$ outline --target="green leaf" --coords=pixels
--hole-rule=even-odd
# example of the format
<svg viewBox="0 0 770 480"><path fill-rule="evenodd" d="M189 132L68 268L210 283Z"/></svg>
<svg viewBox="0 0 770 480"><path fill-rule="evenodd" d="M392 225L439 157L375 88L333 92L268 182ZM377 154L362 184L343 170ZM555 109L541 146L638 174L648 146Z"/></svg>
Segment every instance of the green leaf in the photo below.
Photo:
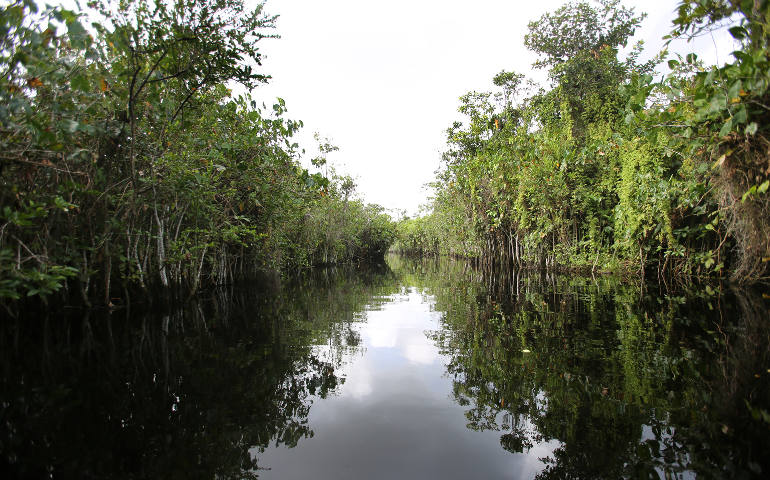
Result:
<svg viewBox="0 0 770 480"><path fill-rule="evenodd" d="M85 76L81 75L75 75L70 81L71 87L76 90L83 91L81 92L86 92L90 90L90 84L88 80Z"/></svg>
<svg viewBox="0 0 770 480"><path fill-rule="evenodd" d="M721 93L716 93L711 99L709 103L708 113L711 114L718 113L726 107L726 100L727 100L725 95Z"/></svg>
<svg viewBox="0 0 770 480"><path fill-rule="evenodd" d="M35 1L31 0L26 0L22 3L33 13L38 13L38 7Z"/></svg>
<svg viewBox="0 0 770 480"><path fill-rule="evenodd" d="M79 124L78 122L70 119L65 119L61 121L60 120L59 124L61 128L70 133L73 133L77 131Z"/></svg>
<svg viewBox="0 0 770 480"><path fill-rule="evenodd" d="M747 199L750 196L757 192L757 187L758 186L754 185L742 195L742 197L741 202L744 203Z"/></svg>
<svg viewBox="0 0 770 480"><path fill-rule="evenodd" d="M761 184L757 189L757 192L763 194L767 191L770 186L770 180L767 180Z"/></svg>
<svg viewBox="0 0 770 480"><path fill-rule="evenodd" d="M736 59L750 66L753 66L753 59L750 55L743 51L739 50L735 51L733 51L732 54Z"/></svg>
<svg viewBox="0 0 770 480"><path fill-rule="evenodd" d="M735 125L741 124L746 122L747 120L747 113L745 105L741 105L738 109L733 116L732 120Z"/></svg>
<svg viewBox="0 0 770 480"><path fill-rule="evenodd" d="M62 22L66 22L68 23L76 20L77 16L70 10L63 9L61 10L54 10L54 18Z"/></svg>
<svg viewBox="0 0 770 480"><path fill-rule="evenodd" d="M712 68L713 69L709 70L706 76L704 81L704 85L708 86L712 84L714 82L714 78L716 73L716 69Z"/></svg>
<svg viewBox="0 0 770 480"><path fill-rule="evenodd" d="M752 0L741 0L740 2L741 8L743 12L751 12L751 11L754 6L754 1Z"/></svg>
<svg viewBox="0 0 770 480"><path fill-rule="evenodd" d="M732 119L728 119L722 127L719 133L719 136L722 137L726 136L730 133L732 129L733 119L731 118Z"/></svg>
<svg viewBox="0 0 770 480"><path fill-rule="evenodd" d="M90 41L90 36L80 22L75 19L67 22L68 34L71 43L74 47L79 48L83 48L87 46Z"/></svg>
<svg viewBox="0 0 770 480"><path fill-rule="evenodd" d="M742 39L748 36L747 32L746 31L743 27L739 26L735 26L728 29L729 33L736 39Z"/></svg>
<svg viewBox="0 0 770 480"><path fill-rule="evenodd" d="M750 122L745 129L745 134L748 135L753 135L757 132L758 128L758 124L755 122Z"/></svg>
<svg viewBox="0 0 770 480"><path fill-rule="evenodd" d="M730 87L728 91L728 99L733 100L731 99L738 98L739 98L739 93L742 88L742 84L741 80L736 80Z"/></svg>

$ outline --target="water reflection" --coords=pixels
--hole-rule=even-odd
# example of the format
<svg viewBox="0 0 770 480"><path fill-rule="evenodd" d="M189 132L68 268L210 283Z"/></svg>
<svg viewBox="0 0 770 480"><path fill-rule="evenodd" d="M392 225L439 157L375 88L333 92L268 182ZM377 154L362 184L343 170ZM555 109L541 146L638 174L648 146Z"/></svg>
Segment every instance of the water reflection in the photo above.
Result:
<svg viewBox="0 0 770 480"><path fill-rule="evenodd" d="M770 338L768 304L760 292L728 290L719 294L708 288L664 292L612 279L478 271L461 262L388 258L388 266L366 270L323 270L283 286L260 284L212 292L190 303L150 312L81 312L7 321L0 325L0 469L14 478L363 478L763 478L770 467Z"/></svg>
<svg viewBox="0 0 770 480"><path fill-rule="evenodd" d="M0 331L2 359L2 382L0 390L0 470L12 478L256 478L259 461L251 452L272 442L292 446L314 434L307 420L313 398L323 398L338 389L343 380L337 372L345 359L361 342L352 326L361 319L357 314L394 287L387 268L369 272L327 271L282 289L266 286L217 291L197 301L160 313L97 312L24 319L4 322ZM324 352L314 346L322 344L333 346Z"/></svg>
<svg viewBox="0 0 770 480"><path fill-rule="evenodd" d="M341 369L347 380L334 396L313 405L308 418L315 434L313 439L304 440L294 448L279 446L265 450L260 457L260 465L270 470L261 472L262 478L359 478L378 479L407 478L486 478L531 477L539 469L537 459L511 457L498 447L496 434L481 437L467 428L463 416L463 408L451 400L452 380L445 375L446 359L426 333L440 328L443 314L433 308L433 298L404 281L399 290L378 310L365 312L366 321L355 326L361 336L363 349L356 359Z"/></svg>
<svg viewBox="0 0 770 480"><path fill-rule="evenodd" d="M768 377L770 365L767 304L757 292L729 291L720 296L708 288L667 295L607 280L554 276L482 275L465 271L447 272L441 263L422 262L394 269L417 273L425 290L436 298L436 309L446 312L440 328L430 335L450 360L446 368L453 381L452 397L465 408L469 429L500 432L500 445L508 451L527 453L537 442L556 441L559 446L548 456L536 478L689 478L696 475L706 478L762 477L768 470L769 424L760 419L769 406Z"/></svg>

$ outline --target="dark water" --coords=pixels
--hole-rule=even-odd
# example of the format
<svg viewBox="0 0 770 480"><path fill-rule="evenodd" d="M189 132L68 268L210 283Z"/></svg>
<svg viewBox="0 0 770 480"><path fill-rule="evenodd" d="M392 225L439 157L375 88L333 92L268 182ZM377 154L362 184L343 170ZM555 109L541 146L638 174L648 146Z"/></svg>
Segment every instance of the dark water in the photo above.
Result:
<svg viewBox="0 0 770 480"><path fill-rule="evenodd" d="M59 311L49 316L4 321L0 328L0 468L4 478L263 478L268 479L351 478L767 478L770 467L770 303L760 291L702 288L671 290L628 284L615 279L533 275L485 275L459 262L389 258L386 266L361 270L325 270L283 286L260 284L211 292L194 301L152 312Z"/></svg>

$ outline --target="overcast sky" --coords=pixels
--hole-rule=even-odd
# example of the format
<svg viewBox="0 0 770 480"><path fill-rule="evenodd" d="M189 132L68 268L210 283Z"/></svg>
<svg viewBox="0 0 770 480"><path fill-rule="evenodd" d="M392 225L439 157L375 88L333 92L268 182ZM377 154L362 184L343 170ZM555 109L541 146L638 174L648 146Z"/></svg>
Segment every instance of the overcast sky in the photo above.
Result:
<svg viewBox="0 0 770 480"><path fill-rule="evenodd" d="M313 131L331 139L341 149L328 157L338 170L356 178L360 197L390 209L404 209L413 215L430 193L423 186L432 180L444 145L444 131L457 116L458 98L470 90L490 90L492 77L501 70L512 70L543 79L542 72L532 72L531 65L536 58L522 45L528 22L563 5L564 1L424 0L391 0L385 3L365 0L269 0L265 11L280 15L276 26L281 39L261 41L264 72L272 76L271 84L257 88L253 94L269 106L277 96L286 99L289 117L304 121L305 129L297 139L308 151L308 160L313 154ZM645 40L649 57L658 51L669 28L677 1L636 1L636 9L650 14L635 38ZM712 62L716 54L723 63L731 50L723 39L703 38L695 50Z"/></svg>

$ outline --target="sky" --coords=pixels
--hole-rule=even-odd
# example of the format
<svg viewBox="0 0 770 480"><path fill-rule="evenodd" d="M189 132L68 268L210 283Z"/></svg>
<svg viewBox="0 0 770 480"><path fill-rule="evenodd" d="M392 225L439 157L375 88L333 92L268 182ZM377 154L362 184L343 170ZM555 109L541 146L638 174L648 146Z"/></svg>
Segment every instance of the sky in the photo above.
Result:
<svg viewBox="0 0 770 480"><path fill-rule="evenodd" d="M536 57L523 46L528 23L561 6L564 1L422 0L391 0L385 3L366 0L267 0L265 12L279 15L276 32L282 38L261 40L263 71L273 77L269 84L254 89L253 96L270 106L278 96L287 101L288 117L303 121L304 127L297 140L307 150L303 163L306 167L315 153L314 131L341 149L328 155L330 163L340 172L356 179L358 196L366 201L382 205L396 214L401 209L414 216L431 192L425 185L434 179L445 143L445 129L458 118L459 97L469 91L490 91L492 77L502 69L516 71L543 82L544 72L531 70ZM661 37L669 32L677 1L624 2L650 14L633 40L644 40L648 57L656 54L663 45ZM709 63L729 60L729 39L701 38L697 45L681 45L684 52L695 51Z"/></svg>

